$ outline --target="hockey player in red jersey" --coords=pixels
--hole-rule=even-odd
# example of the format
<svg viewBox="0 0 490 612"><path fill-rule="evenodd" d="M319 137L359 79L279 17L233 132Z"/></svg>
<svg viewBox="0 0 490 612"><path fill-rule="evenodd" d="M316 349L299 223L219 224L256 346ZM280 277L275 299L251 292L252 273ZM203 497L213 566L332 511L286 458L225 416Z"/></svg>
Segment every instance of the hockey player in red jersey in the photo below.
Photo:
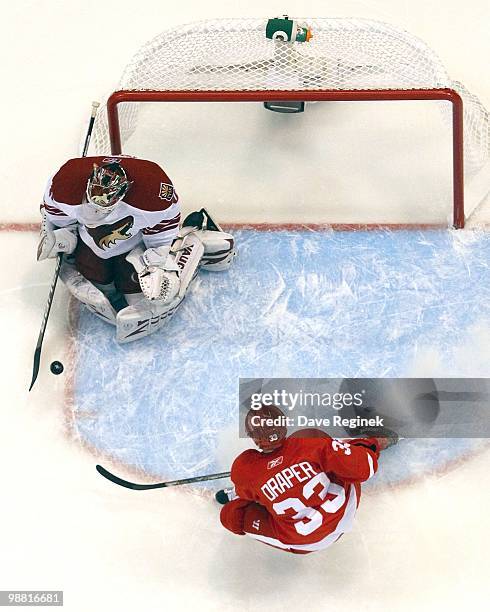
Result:
<svg viewBox="0 0 490 612"><path fill-rule="evenodd" d="M397 441L396 433L384 432L388 437L373 437L342 440L334 439L319 430L302 430L288 437L286 427L278 423L285 415L276 406L263 406L257 410L250 410L246 416L245 429L260 450L250 449L240 454L232 464L231 475L234 489L218 491L216 498L223 506L220 516L223 526L237 535L247 535L266 544L289 552L303 554L327 548L351 528L361 495L361 482L366 481L376 473L380 451Z"/></svg>
<svg viewBox="0 0 490 612"><path fill-rule="evenodd" d="M181 303L198 267L216 271L228 268L234 256L234 238L221 230L204 209L188 215L180 228L181 211L178 196L170 179L156 163L126 156L71 158L49 180L41 207L42 221L38 260L54 257L59 253L67 254L59 275L71 293L97 315L116 326L116 336L119 342L127 342L149 334L161 327Z"/></svg>

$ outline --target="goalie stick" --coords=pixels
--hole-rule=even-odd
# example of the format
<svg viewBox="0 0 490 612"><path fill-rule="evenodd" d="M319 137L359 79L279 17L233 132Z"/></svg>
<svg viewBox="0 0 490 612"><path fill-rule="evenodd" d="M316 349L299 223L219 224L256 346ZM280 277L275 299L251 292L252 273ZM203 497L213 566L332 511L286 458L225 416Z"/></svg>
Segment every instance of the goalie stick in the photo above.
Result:
<svg viewBox="0 0 490 612"><path fill-rule="evenodd" d="M92 104L92 109L86 136L85 139L81 157L86 157L90 141L97 112L100 103L95 100Z"/></svg>
<svg viewBox="0 0 490 612"><path fill-rule="evenodd" d="M152 484L139 484L130 482L120 478L111 473L102 466L100 465L96 465L96 470L103 476L114 483L127 488L135 490L145 490L170 487L198 482L227 478L230 476L230 472L225 472L183 479Z"/></svg>
<svg viewBox="0 0 490 612"><path fill-rule="evenodd" d="M30 392L35 383L39 373L42 345L48 320L59 275L62 262L62 253L57 254L57 260L53 277L44 312L40 330L34 354L33 365L33 370L31 382L29 389ZM92 109L89 123L81 157L86 157L94 124L99 102L94 101L92 104Z"/></svg>

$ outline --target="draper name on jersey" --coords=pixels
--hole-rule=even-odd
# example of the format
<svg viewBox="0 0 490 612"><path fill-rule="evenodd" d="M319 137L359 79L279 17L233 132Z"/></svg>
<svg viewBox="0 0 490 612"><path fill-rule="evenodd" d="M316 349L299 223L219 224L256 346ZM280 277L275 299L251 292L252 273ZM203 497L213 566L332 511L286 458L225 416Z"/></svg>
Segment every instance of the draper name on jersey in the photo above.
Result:
<svg viewBox="0 0 490 612"><path fill-rule="evenodd" d="M308 480L316 475L317 473L309 462L302 462L285 468L269 479L267 481L261 488L262 493L271 501L273 501L288 489L293 488L298 482L300 483Z"/></svg>

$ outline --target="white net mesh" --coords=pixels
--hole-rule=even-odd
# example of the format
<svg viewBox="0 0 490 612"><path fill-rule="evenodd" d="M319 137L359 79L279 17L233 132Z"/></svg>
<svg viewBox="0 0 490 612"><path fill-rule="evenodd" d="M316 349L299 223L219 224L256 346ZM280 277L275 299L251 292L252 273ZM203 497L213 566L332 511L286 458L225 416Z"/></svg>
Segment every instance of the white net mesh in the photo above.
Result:
<svg viewBox="0 0 490 612"><path fill-rule="evenodd" d="M304 20L312 29L313 39L307 43L288 43L267 39L265 35L266 19L233 19L201 22L177 28L157 36L140 50L125 71L121 81L122 89L219 90L306 89L401 88L437 87L449 83L449 78L439 60L426 45L417 39L382 23L360 20L330 19Z"/></svg>
<svg viewBox="0 0 490 612"><path fill-rule="evenodd" d="M478 99L457 82L451 80L440 60L424 42L406 32L380 22L361 19L322 18L296 20L311 27L313 40L303 43L289 43L265 38L266 19L225 19L205 21L182 26L162 33L141 48L127 67L119 84L119 89L133 90L188 91L211 90L216 91L243 90L321 90L418 89L452 88L462 96L464 104L464 134L465 170L468 177L483 167L489 158L490 140L489 115ZM138 107L136 103L119 104L120 129L123 144L137 126ZM101 108L94 129L93 143L96 153L110 154L106 112Z"/></svg>

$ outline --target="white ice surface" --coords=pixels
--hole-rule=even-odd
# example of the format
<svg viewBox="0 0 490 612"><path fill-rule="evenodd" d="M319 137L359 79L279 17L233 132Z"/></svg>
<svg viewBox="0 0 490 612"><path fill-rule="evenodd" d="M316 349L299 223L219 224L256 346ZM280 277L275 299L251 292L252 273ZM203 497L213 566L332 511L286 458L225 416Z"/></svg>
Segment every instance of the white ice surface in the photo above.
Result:
<svg viewBox="0 0 490 612"><path fill-rule="evenodd" d="M0 427L0 457L2 488L0 496L0 589L65 589L65 610L103 612L140 610L279 610L285 607L315 610L486 610L490 592L486 570L489 545L488 512L489 502L488 453L477 456L447 473L425 479L406 487L367 494L362 501L354 531L326 553L302 557L285 555L223 532L217 521L217 509L209 499L181 489L140 493L111 487L94 472L94 458L66 436L64 425L64 378L55 379L43 369L33 393L27 394L33 350L52 273L52 264L35 264L36 237L32 233L0 233L1 272L0 308L2 348ZM463 4L455 0L365 0L325 3L318 0L235 3L213 0L203 3L189 0L170 5L159 0L50 1L24 0L2 6L2 113L3 121L1 222L37 221L37 204L51 170L77 152L82 127L92 99L101 97L115 84L125 64L141 44L166 27L211 16L296 14L360 16L392 21L422 37L438 52L450 73L464 82L490 108L490 85L487 76L489 7L485 0ZM43 364L66 357L66 293L59 287L43 354Z"/></svg>

